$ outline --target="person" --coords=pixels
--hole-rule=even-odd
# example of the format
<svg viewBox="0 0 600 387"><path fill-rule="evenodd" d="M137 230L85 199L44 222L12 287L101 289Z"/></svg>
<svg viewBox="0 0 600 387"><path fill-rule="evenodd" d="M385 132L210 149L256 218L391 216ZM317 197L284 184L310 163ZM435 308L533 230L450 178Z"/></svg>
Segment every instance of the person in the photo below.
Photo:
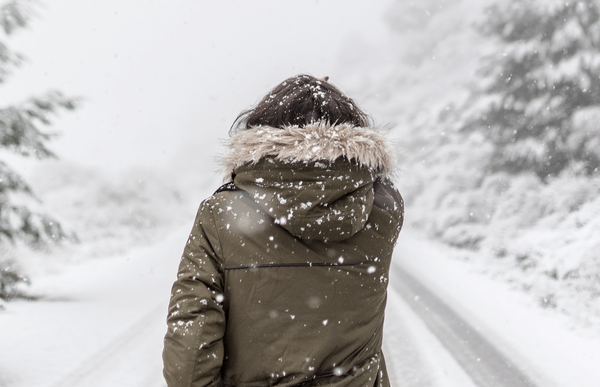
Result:
<svg viewBox="0 0 600 387"><path fill-rule="evenodd" d="M299 75L285 80L271 91L253 108L240 114L229 131L231 135L223 163L227 182L201 204L181 260L171 296L163 355L165 378L169 387L198 386L389 386L382 349L382 333L389 269L393 249L403 223L403 199L392 183L395 167L394 149L382 133L372 127L370 118L353 101L325 79L317 79L308 75Z"/></svg>

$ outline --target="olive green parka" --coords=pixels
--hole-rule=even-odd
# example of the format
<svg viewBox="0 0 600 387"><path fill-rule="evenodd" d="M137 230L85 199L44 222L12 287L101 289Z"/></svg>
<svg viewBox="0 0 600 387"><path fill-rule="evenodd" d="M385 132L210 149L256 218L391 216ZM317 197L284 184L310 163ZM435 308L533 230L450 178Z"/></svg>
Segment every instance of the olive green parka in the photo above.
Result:
<svg viewBox="0 0 600 387"><path fill-rule="evenodd" d="M291 127L282 129L262 127L241 131L231 138L224 162L226 173L232 179L201 204L181 260L177 277L172 289L163 356L165 378L169 387L232 386L248 387L312 385L353 386L390 386L381 347L388 275L392 252L403 222L403 200L390 181L394 166L393 151L384 136L375 129L318 123L303 128Z"/></svg>

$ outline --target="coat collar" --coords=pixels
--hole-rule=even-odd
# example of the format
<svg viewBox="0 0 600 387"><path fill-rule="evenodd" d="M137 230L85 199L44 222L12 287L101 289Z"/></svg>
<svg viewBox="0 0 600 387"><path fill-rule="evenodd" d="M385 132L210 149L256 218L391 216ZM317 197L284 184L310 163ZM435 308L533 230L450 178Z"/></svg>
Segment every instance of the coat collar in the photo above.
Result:
<svg viewBox="0 0 600 387"><path fill-rule="evenodd" d="M395 156L394 151L390 143L379 130L370 128L356 127L346 124L332 125L321 121L304 127L290 126L283 129L263 126L240 131L229 140L228 149L223 159L223 171L227 180L235 169L245 164L254 163L267 156L274 156L278 159L292 161L308 161L327 160L332 162L341 157L349 159L355 159L359 165L368 167L384 177L391 177L395 169Z"/></svg>

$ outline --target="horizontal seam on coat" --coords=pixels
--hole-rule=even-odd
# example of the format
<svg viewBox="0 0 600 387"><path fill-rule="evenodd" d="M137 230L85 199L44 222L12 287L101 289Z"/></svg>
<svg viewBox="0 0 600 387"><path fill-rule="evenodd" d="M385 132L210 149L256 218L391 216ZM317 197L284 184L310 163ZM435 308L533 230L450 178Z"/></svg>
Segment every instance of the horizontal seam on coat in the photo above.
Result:
<svg viewBox="0 0 600 387"><path fill-rule="evenodd" d="M378 261L363 261L342 263L334 262L317 262L313 263L309 262L303 263L282 263L260 264L247 265L233 266L229 266L225 267L225 270L250 269L264 268L285 267L330 267L353 266L374 263ZM383 258L390 256L391 252L382 257Z"/></svg>

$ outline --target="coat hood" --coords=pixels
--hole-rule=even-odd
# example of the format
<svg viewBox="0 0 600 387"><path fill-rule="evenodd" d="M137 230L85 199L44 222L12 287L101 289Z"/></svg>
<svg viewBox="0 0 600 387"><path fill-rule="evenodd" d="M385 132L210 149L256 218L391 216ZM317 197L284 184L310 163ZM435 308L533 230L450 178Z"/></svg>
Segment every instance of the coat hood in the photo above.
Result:
<svg viewBox="0 0 600 387"><path fill-rule="evenodd" d="M374 202L373 185L377 179L388 178L393 174L395 163L394 152L388 140L378 130L344 125L332 125L324 123L317 123L303 128L295 127L278 128L260 127L241 131L230 139L228 151L224 158L224 168L237 187L249 193L262 211L273 217L275 222L283 227L296 237L329 241L339 241L349 238L365 227Z"/></svg>

